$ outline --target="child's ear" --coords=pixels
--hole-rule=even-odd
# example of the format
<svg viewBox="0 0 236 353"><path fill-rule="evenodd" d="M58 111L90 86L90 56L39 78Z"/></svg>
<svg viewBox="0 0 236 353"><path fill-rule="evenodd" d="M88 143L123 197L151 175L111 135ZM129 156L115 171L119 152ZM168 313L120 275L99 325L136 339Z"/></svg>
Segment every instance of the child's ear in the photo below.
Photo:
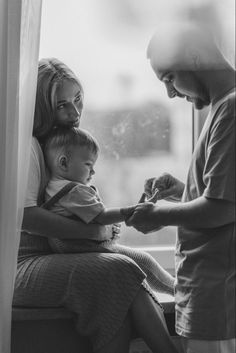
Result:
<svg viewBox="0 0 236 353"><path fill-rule="evenodd" d="M67 171L68 167L68 159L65 155L61 155L59 158L59 164L60 168L64 171Z"/></svg>

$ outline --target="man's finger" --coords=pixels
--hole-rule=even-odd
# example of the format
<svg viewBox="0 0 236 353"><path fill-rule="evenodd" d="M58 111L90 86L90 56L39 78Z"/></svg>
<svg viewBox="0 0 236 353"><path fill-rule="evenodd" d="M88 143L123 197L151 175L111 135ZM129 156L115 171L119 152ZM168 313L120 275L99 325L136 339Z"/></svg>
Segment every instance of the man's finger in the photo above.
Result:
<svg viewBox="0 0 236 353"><path fill-rule="evenodd" d="M147 200L149 202L156 203L159 198L159 190L160 189L156 188L154 193L151 198Z"/></svg>
<svg viewBox="0 0 236 353"><path fill-rule="evenodd" d="M158 196L159 196L159 200L162 199L167 199L167 198L172 196L174 193L172 188L171 188L164 190L160 190Z"/></svg>
<svg viewBox="0 0 236 353"><path fill-rule="evenodd" d="M142 193L141 197L138 202L138 203L142 203L146 201L146 194L144 193Z"/></svg>
<svg viewBox="0 0 236 353"><path fill-rule="evenodd" d="M127 219L125 221L126 226L132 226L133 224L133 215L132 215Z"/></svg>

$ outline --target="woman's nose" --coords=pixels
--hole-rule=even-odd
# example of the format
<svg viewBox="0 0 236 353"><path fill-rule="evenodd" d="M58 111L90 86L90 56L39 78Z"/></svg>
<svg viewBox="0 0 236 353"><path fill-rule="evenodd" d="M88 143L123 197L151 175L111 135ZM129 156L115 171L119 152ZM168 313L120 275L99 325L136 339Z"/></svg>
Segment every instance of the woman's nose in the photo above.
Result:
<svg viewBox="0 0 236 353"><path fill-rule="evenodd" d="M95 170L93 169L91 169L91 173L90 171L91 175L93 175L95 174Z"/></svg>
<svg viewBox="0 0 236 353"><path fill-rule="evenodd" d="M78 108L75 104L71 103L70 107L69 108L69 115L73 117L73 118L77 118L79 115L79 118L81 114L79 109Z"/></svg>

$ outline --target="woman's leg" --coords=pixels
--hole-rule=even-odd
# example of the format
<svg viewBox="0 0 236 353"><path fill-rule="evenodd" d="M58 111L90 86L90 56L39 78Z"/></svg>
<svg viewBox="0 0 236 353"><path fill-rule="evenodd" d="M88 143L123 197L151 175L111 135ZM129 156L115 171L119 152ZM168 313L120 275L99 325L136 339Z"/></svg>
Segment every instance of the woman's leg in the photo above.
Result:
<svg viewBox="0 0 236 353"><path fill-rule="evenodd" d="M154 353L178 353L178 352L173 343L169 334L161 308L156 304L151 296L141 287L131 306L130 310L130 314L133 326L139 335L146 343L152 351ZM97 352L99 353L128 353L131 336L130 319L128 315L125 321L120 329L108 344Z"/></svg>
<svg viewBox="0 0 236 353"><path fill-rule="evenodd" d="M75 314L75 322L78 333L89 338L93 346L94 352L98 351L112 353L117 351L117 353L126 353L130 336L126 320L127 314L136 296L145 277L144 273L140 269L135 262L126 256L118 254L110 254L90 253L88 254L55 254L38 257L33 257L19 264L15 286L14 301L14 305L37 307L55 307L64 306Z"/></svg>
<svg viewBox="0 0 236 353"><path fill-rule="evenodd" d="M131 337L131 327L130 318L129 314L128 314L122 326L118 331L114 337L112 339L106 346L101 349L96 352L98 353L127 353L129 352L129 348Z"/></svg>
<svg viewBox="0 0 236 353"><path fill-rule="evenodd" d="M178 352L173 343L169 334L161 308L157 305L148 293L142 288L141 288L132 304L131 309L131 315L135 328L140 336L154 353L178 353Z"/></svg>

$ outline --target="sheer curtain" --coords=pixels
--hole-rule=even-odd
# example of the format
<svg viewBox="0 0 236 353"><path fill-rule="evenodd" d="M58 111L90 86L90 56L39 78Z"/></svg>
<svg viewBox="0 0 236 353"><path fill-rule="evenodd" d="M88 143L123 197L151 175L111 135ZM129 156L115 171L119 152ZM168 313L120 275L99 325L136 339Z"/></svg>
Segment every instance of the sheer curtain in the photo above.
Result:
<svg viewBox="0 0 236 353"><path fill-rule="evenodd" d="M27 178L34 107L38 58L41 12L41 0L0 0L0 104L1 110L0 117L0 353L10 353L11 308L19 240L19 234L23 213L23 204Z"/></svg>

